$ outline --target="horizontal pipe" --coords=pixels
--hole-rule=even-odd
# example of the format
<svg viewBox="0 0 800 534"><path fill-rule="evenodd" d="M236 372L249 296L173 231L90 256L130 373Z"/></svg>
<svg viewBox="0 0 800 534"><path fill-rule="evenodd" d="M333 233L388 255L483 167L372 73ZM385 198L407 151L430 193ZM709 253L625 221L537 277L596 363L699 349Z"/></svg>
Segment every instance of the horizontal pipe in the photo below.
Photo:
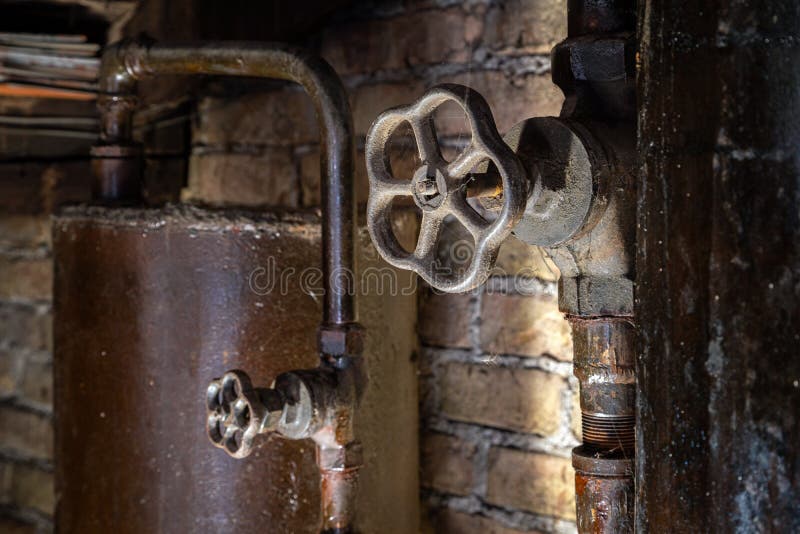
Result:
<svg viewBox="0 0 800 534"><path fill-rule="evenodd" d="M132 116L135 106L136 80L162 75L182 75L191 74L258 77L287 80L300 84L310 96L315 106L320 129L323 265L325 290L322 325L343 325L355 322L357 314L352 289L349 282L354 277L355 257L355 200L353 170L352 120L346 92L334 70L323 59L296 48L278 44L243 42L213 42L194 44L147 44L136 41L125 41L108 47L104 52L100 72L101 140L103 144L131 144Z"/></svg>

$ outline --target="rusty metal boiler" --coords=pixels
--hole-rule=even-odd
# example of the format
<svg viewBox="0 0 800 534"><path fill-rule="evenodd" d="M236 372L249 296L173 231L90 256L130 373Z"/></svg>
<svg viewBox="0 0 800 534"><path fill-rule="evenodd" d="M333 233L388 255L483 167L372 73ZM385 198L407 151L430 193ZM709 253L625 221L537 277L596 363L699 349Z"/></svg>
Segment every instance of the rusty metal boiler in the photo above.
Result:
<svg viewBox="0 0 800 534"><path fill-rule="evenodd" d="M321 303L313 291L319 289L320 229L318 217L207 211L189 207L162 209L114 209L85 207L66 210L54 220L55 282L56 448L63 459L57 463L57 528L62 533L225 532L317 533L320 510L319 477L312 440L291 441L273 434L258 442L249 458L237 460L212 447L206 436L204 398L209 379L235 367L247 369L254 382L269 384L280 372L316 365L316 335ZM378 295L374 288L361 298L362 321L373 333L366 340L370 383L355 421L366 452L360 480L358 531L412 533L418 525L417 495L416 378L412 361L414 296ZM380 265L367 240L362 239L362 270ZM399 272L401 281L411 277Z"/></svg>

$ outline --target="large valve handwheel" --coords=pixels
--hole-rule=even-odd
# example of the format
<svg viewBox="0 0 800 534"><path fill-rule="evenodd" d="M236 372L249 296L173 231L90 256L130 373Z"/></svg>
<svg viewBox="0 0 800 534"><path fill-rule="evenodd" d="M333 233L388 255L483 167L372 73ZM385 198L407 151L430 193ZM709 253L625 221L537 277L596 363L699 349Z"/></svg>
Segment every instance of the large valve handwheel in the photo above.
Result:
<svg viewBox="0 0 800 534"><path fill-rule="evenodd" d="M389 110L380 115L371 128L366 138L366 156L370 187L367 211L368 228L377 250L387 262L399 268L414 271L433 287L446 292L463 292L481 285L490 274L500 246L520 219L526 205L527 187L525 172L521 162L497 131L489 106L480 94L464 85L445 84L432 88L414 104ZM493 161L502 179L503 206L495 221L488 222L466 202L466 191L471 169L484 161ZM471 143L453 162L446 162L441 154L433 125L433 114L437 108L448 101L456 102L464 111L469 122ZM458 273L448 272L436 263L436 246L444 218L453 215L474 238L474 251L471 262L466 269ZM388 144L394 131L405 123L411 125L422 164L410 181L393 177L389 164ZM390 215L392 201L399 196L411 196L422 212L421 228L415 250L409 253L402 247L392 229Z"/></svg>

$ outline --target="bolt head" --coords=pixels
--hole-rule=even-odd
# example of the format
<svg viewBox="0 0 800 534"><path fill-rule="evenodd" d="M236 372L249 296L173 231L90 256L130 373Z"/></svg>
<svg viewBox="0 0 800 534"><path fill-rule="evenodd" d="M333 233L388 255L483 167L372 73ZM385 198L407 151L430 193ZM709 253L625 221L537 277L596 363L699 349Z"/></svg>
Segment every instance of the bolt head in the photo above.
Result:
<svg viewBox="0 0 800 534"><path fill-rule="evenodd" d="M442 205L447 195L447 184L444 176L441 170L430 165L425 164L416 171L412 180L413 188L413 197L415 202L422 210L429 211L437 208Z"/></svg>

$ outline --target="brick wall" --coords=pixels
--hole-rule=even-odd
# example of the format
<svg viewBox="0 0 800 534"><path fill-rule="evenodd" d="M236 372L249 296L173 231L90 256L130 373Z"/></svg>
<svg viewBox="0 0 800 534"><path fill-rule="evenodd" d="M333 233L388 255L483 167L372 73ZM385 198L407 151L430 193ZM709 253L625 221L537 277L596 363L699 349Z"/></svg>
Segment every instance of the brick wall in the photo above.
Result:
<svg viewBox="0 0 800 534"><path fill-rule="evenodd" d="M91 136L61 142L51 138L17 135L5 129L0 135L0 301L0 532L26 533L47 532L51 529L50 516L54 505L53 479L51 296L52 263L50 257L50 235L48 215L54 206L69 200L80 200L83 195L80 176L88 171L88 144ZM20 116L41 115L92 116L92 104L43 102L22 98L0 100L0 114Z"/></svg>
<svg viewBox="0 0 800 534"><path fill-rule="evenodd" d="M419 328L422 356L421 360L422 496L427 506L433 531L460 533L574 532L574 478L569 452L579 441L580 419L577 383L572 376L572 347L569 327L557 307L556 271L540 252L513 240L504 245L498 265L505 273L516 272L521 262L527 266L525 277L509 275L491 277L485 286L467 295L422 294Z"/></svg>
<svg viewBox="0 0 800 534"><path fill-rule="evenodd" d="M573 485L569 454L579 431L577 385L571 375L571 346L568 327L556 308L556 273L540 252L512 240L503 247L499 264L505 275L492 278L485 288L470 295L420 295L422 312L419 318L423 500L427 509L425 531L463 533L574 532ZM357 137L356 167L359 200L366 200L367 180L363 157L364 136L371 123L385 108L414 101L428 87L441 82L465 83L481 92L490 104L501 133L528 116L557 115L563 97L550 80L549 49L566 34L566 0L472 0L366 1L335 15L307 44L321 53L342 76L351 97ZM22 151L0 166L0 456L0 531L12 531L11 520L23 532L48 531L53 503L50 390L50 266L47 213L61 202L86 198L86 144L42 151L39 144L27 141ZM309 207L319 205L319 151L316 126L308 98L299 89L285 85L223 80L207 84L193 108L187 184L181 198L201 203ZM169 199L182 182L184 147L175 133L159 135L151 128L148 184L154 200ZM456 114L436 117L441 141L449 155L464 145L463 123ZM415 154L406 147L392 156L395 169L413 168ZM21 139L0 136L3 152ZM60 108L47 112L78 113ZM147 22L134 20L138 30Z"/></svg>

